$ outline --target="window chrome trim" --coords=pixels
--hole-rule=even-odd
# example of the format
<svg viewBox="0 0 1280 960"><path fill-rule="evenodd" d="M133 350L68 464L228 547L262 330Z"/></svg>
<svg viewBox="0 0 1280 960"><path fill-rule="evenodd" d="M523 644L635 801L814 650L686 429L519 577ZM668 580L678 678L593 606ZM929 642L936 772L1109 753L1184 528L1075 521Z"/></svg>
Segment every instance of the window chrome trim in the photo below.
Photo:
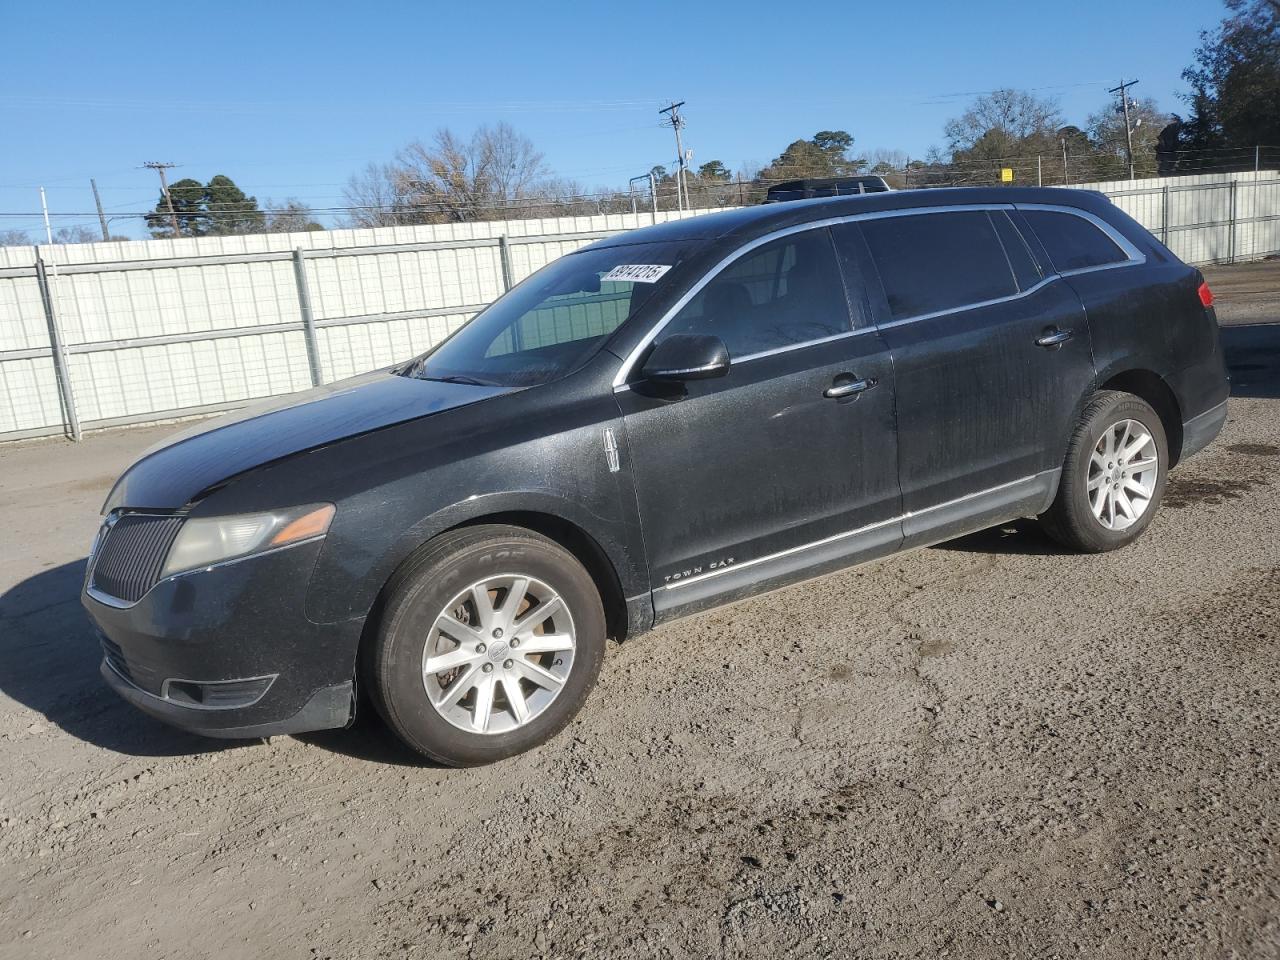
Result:
<svg viewBox="0 0 1280 960"><path fill-rule="evenodd" d="M923 314L919 314L891 320L879 324L878 329L883 329L968 311L1018 300L1034 294L1044 287L1060 279L1060 275L1053 274L1042 278L1039 282L1028 288L1011 295L963 305Z"/></svg>
<svg viewBox="0 0 1280 960"><path fill-rule="evenodd" d="M877 329L874 325L840 333L795 344L788 344L762 351L749 354L737 359L730 358L731 367L755 360L780 354L853 337L868 333L874 333Z"/></svg>
<svg viewBox="0 0 1280 960"><path fill-rule="evenodd" d="M1060 472L1056 468L1019 478L993 487L981 490L947 501L857 528L746 561L708 571L704 573L659 586L657 590L673 590L687 585L704 581L724 574L782 558L875 530L916 517L1015 487Z"/></svg>
<svg viewBox="0 0 1280 960"><path fill-rule="evenodd" d="M627 381L640 357L684 306L728 266L749 252L771 241L795 234L847 223L898 217L956 212L1038 210L1078 216L1098 228L1124 252L1128 259L1114 263L1050 273L1032 287L1009 296L920 315L900 318L855 329L828 337L797 344L789 344L737 358L730 357L732 365L898 325L1016 300L1031 294L1059 278L1143 264L1147 257L1112 226L1092 213L1079 208L1053 204L1000 203L946 205L875 211L828 218L790 226L756 238L733 251L707 271L653 326L641 341L627 354L612 382L614 392L629 390L631 385Z"/></svg>

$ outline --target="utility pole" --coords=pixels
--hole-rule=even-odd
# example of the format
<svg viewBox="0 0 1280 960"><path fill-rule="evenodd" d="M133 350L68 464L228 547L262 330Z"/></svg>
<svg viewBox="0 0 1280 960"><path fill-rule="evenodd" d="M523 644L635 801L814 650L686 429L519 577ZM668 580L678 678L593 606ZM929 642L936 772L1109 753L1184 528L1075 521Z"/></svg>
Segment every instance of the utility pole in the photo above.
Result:
<svg viewBox="0 0 1280 960"><path fill-rule="evenodd" d="M1062 137L1060 141L1062 147L1064 185L1069 183L1067 141Z"/></svg>
<svg viewBox="0 0 1280 960"><path fill-rule="evenodd" d="M684 210L688 199L685 177L686 160L682 145L681 130L685 123L685 119L679 115L679 108L684 105L685 101L671 103L668 107L659 110L660 115L670 114L667 124L673 128L678 154L677 189L679 210Z"/></svg>
<svg viewBox="0 0 1280 960"><path fill-rule="evenodd" d="M1121 102L1121 111L1123 115L1126 137L1126 150L1129 172L1129 180L1135 180L1135 169L1132 140L1132 129L1130 124L1128 88L1137 84L1138 80L1125 82L1122 77L1121 83L1117 88L1113 88L1107 92L1119 94Z"/></svg>
<svg viewBox="0 0 1280 960"><path fill-rule="evenodd" d="M104 213L95 179L90 178L90 182L99 219L102 233L103 241L109 241L110 237L107 222Z"/></svg>
<svg viewBox="0 0 1280 960"><path fill-rule="evenodd" d="M170 163L151 161L143 164L145 168L153 169L157 171L170 217L171 224L175 239L180 235L179 225L175 210L166 180L165 171L177 165Z"/></svg>
<svg viewBox="0 0 1280 960"><path fill-rule="evenodd" d="M36 262L37 283L40 288L48 326L51 350L67 423L74 441L81 440L81 430L75 404L73 388L70 377L65 348L57 322L60 311L59 291L56 256L51 262L52 276L46 274L43 259L37 249ZM45 190L41 185L39 191L47 241L52 247L53 237Z"/></svg>

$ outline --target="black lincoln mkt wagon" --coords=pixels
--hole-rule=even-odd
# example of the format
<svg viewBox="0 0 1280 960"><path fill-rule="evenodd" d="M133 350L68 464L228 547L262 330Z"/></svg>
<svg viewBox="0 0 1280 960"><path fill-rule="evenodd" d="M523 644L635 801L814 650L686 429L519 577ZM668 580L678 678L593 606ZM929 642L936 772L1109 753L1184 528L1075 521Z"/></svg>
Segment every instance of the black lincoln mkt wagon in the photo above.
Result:
<svg viewBox="0 0 1280 960"><path fill-rule="evenodd" d="M149 451L115 483L91 556L82 600L102 636L104 677L124 698L161 720L204 734L239 738L340 727L352 722L361 690L411 748L450 765L484 764L530 748L558 733L582 706L599 672L607 636L633 637L658 623L837 569L1031 515L1066 548L1093 553L1126 546L1143 532L1160 504L1168 470L1213 440L1226 418L1228 387L1211 294L1202 277L1099 194L1051 189L966 189L879 193L765 205L654 226L604 239L556 261L522 282L443 343L417 359L191 428Z"/></svg>

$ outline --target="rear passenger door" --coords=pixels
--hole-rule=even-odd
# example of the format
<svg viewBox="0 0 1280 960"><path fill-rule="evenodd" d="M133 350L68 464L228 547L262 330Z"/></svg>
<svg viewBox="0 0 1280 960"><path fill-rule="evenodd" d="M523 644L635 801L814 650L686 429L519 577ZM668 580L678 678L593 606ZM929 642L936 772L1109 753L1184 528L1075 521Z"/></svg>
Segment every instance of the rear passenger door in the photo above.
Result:
<svg viewBox="0 0 1280 960"><path fill-rule="evenodd" d="M861 271L896 371L899 466L907 545L929 542L1011 516L1042 509L1053 489L1075 407L1094 375L1089 334L1080 300L1068 286L1045 275L1005 209L946 208L879 215L835 228L838 248L854 269Z"/></svg>
<svg viewBox="0 0 1280 960"><path fill-rule="evenodd" d="M1195 272L1175 261L1147 263L1145 255L1113 229L1085 211L1018 204L1018 215L1029 228L1028 237L1034 247L1039 240L1041 261L1052 266L1081 299L1090 322L1095 361L1100 372L1122 363L1159 371L1172 369L1174 352L1171 337L1188 326L1175 321L1186 314L1189 304L1197 305ZM1131 268L1144 265L1139 282ZM1200 324L1189 329L1204 329Z"/></svg>

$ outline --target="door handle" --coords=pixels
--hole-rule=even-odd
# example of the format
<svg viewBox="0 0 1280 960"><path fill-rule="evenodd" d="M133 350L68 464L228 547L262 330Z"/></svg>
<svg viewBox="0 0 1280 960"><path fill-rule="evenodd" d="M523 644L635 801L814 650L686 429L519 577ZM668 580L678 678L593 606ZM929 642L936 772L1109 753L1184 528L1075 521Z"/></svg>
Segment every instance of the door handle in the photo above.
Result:
<svg viewBox="0 0 1280 960"><path fill-rule="evenodd" d="M1068 329L1066 330L1059 330L1055 328L1052 332L1048 332L1041 336L1035 341L1038 346L1049 348L1056 348L1073 338L1073 331Z"/></svg>
<svg viewBox="0 0 1280 960"><path fill-rule="evenodd" d="M830 386L824 392L824 397L836 399L859 394L875 386L879 382L873 378L858 378L851 381Z"/></svg>

